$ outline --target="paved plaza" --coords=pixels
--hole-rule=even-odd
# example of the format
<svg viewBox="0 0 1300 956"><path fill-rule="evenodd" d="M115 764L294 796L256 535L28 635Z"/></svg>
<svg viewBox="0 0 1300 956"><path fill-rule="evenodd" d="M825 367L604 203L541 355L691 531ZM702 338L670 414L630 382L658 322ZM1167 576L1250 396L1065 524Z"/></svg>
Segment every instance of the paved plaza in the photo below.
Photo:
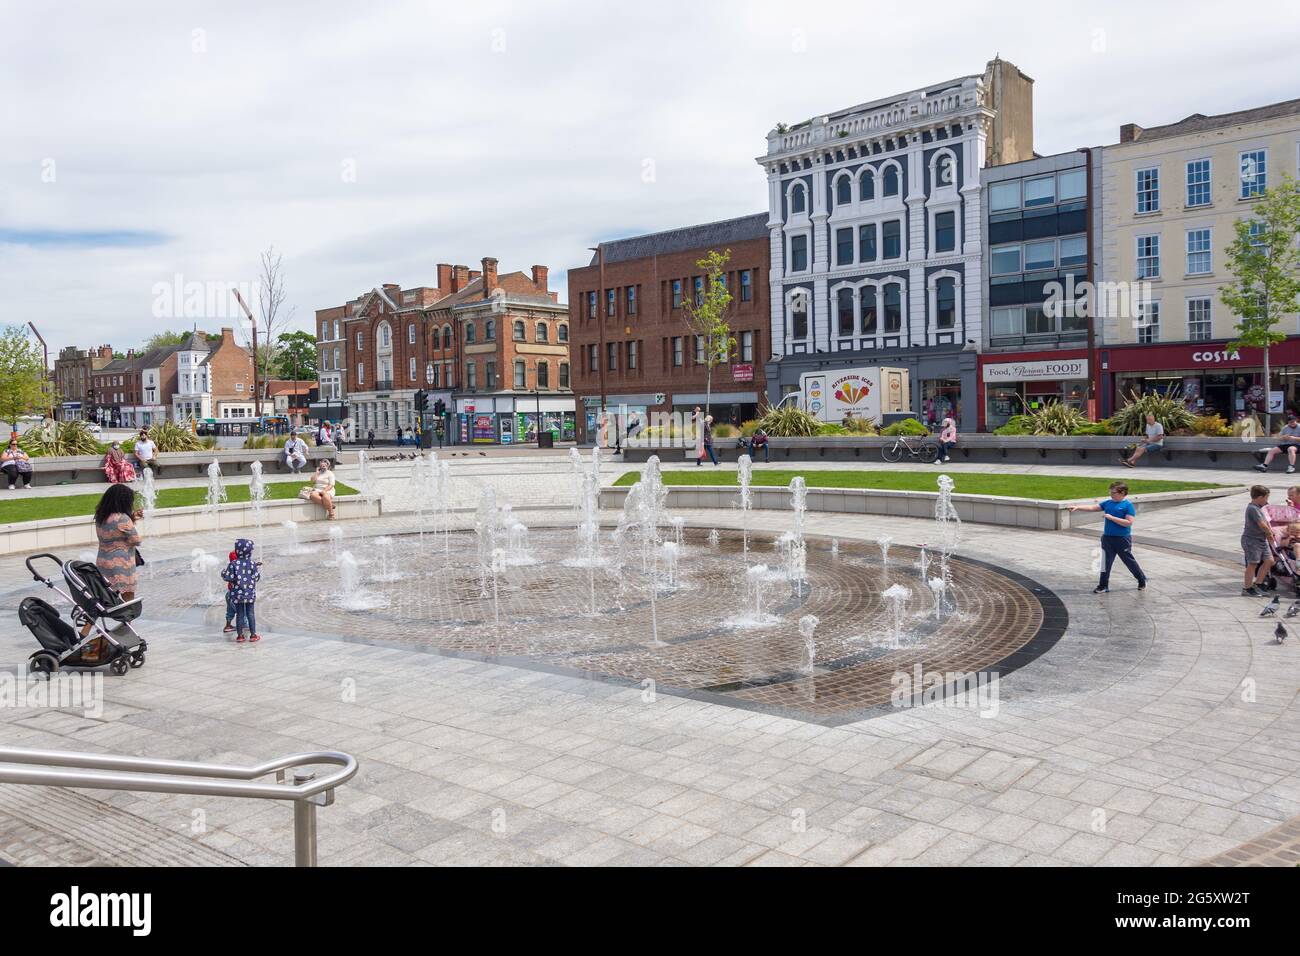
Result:
<svg viewBox="0 0 1300 956"><path fill-rule="evenodd" d="M1039 532L966 524L952 569L954 613L931 623L932 594L920 588L918 545L935 542L933 521L809 513L808 594L793 603L778 586L770 629L729 629L727 619L746 610L738 513L686 510L680 587L653 608L664 647L650 647L646 602L602 579L592 615L583 573L561 564L574 535L569 461L562 455L453 459L452 523L466 530L486 486L526 524L541 564L503 570L497 610L509 624L489 627L493 610L469 570L440 565L439 535L428 535L425 574L388 583L382 608L341 610L324 522L300 529L314 553L282 556L290 541L278 525L254 535L266 566L257 609L264 641L240 647L221 634L221 608L195 602L201 583L189 570L191 550L228 551L232 532L146 540L141 631L151 641L148 665L121 678L105 675L103 711L0 708L4 738L10 745L247 764L302 750L340 749L358 756L362 770L319 815L321 865L394 864L729 865L1293 865L1300 860L1300 637L1278 645L1261 601L1241 598L1236 549L1245 495L1151 511L1135 527L1136 552L1152 582L1144 593L1118 568L1110 595L1095 596L1096 531ZM290 864L292 819L288 806L212 798L0 787L0 859L19 864ZM910 584L906 621L923 646L926 669L999 671L995 697L940 706L892 706L888 676L913 666L913 646L879 652L891 619L877 584ZM375 570L382 536L410 545L416 529L402 507L409 462L377 465L386 517L343 524L346 544ZM772 540L790 528L791 513L763 510L750 518L755 554L773 555ZM36 644L16 622L0 638L2 666L19 669ZM36 591L17 556L2 558L7 607ZM1256 474L1151 469L1140 475L1249 484ZM797 621L804 612L819 616L817 650L807 671ZM1116 476L1104 467L1003 466L996 471ZM945 468L961 491L961 473L996 469L954 462ZM604 483L630 469L607 462ZM1280 501L1287 476L1269 476ZM886 565L876 541L893 540ZM450 536L468 551L472 534Z"/></svg>

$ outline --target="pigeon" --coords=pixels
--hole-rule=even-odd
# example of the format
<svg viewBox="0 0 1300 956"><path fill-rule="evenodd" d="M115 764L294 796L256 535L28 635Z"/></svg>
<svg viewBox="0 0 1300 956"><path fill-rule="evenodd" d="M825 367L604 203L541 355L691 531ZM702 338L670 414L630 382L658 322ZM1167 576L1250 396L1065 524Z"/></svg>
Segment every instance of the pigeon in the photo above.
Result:
<svg viewBox="0 0 1300 956"><path fill-rule="evenodd" d="M1260 616L1263 617L1273 616L1278 610L1280 603L1280 598L1275 595L1271 602L1261 611Z"/></svg>
<svg viewBox="0 0 1300 956"><path fill-rule="evenodd" d="M1274 635L1278 644L1282 644L1288 635L1288 632L1285 626L1279 621L1274 631Z"/></svg>
<svg viewBox="0 0 1300 956"><path fill-rule="evenodd" d="M1291 604L1285 613L1285 617L1292 618L1300 614L1300 599Z"/></svg>

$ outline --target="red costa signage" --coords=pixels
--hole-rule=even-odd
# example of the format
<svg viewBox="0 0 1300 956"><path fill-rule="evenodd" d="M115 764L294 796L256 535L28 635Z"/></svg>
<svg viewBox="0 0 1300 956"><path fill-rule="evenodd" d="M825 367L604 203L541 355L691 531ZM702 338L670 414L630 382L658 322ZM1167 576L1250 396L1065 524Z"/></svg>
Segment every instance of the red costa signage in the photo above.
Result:
<svg viewBox="0 0 1300 956"><path fill-rule="evenodd" d="M1254 368L1263 366L1263 350L1256 348L1229 349L1225 342L1201 342L1164 345L1101 347L1106 359L1106 371L1137 371L1178 370L1202 368ZM1300 364L1300 339L1291 338L1269 349L1270 364L1275 366Z"/></svg>

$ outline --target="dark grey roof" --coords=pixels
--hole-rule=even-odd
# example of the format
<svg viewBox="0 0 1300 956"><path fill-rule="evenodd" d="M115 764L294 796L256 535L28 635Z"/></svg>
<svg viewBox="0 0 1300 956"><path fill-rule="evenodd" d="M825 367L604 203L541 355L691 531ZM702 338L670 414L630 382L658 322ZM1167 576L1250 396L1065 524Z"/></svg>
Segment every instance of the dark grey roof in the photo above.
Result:
<svg viewBox="0 0 1300 956"><path fill-rule="evenodd" d="M769 213L765 211L737 218L679 228L657 233L607 242L603 244L607 264L698 249L715 248L734 242L765 238L769 235L768 222ZM598 265L598 256L593 255L590 265Z"/></svg>
<svg viewBox="0 0 1300 956"><path fill-rule="evenodd" d="M1171 137L1300 114L1300 99L1290 100L1255 108L1217 115L1194 114L1174 123L1142 130L1136 141L1144 141Z"/></svg>

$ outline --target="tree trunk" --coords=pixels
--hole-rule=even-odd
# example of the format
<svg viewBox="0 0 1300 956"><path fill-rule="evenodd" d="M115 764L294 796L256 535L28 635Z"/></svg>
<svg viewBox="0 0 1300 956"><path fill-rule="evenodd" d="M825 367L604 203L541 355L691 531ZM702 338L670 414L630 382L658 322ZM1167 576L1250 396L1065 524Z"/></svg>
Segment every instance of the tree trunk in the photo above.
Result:
<svg viewBox="0 0 1300 956"><path fill-rule="evenodd" d="M1271 435L1271 386L1269 356L1269 347L1266 343L1263 350L1264 360L1263 368L1264 386L1264 437Z"/></svg>

